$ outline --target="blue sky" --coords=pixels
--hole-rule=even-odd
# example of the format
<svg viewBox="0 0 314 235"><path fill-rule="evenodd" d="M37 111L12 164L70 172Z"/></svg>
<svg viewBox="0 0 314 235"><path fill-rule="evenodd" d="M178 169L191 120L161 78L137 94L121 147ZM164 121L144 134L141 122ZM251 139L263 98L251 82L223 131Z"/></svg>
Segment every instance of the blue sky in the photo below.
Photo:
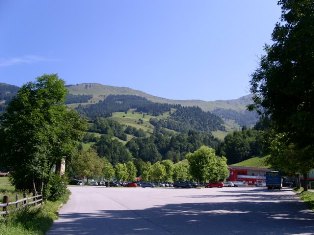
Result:
<svg viewBox="0 0 314 235"><path fill-rule="evenodd" d="M271 33L280 16L280 6L273 0L163 0L65 0L0 0L0 82L21 86L26 83L45 73L57 73L67 84L88 83L98 83L106 85L129 87L161 97L174 99L226 100L238 98L249 93L250 74L257 68L265 43L271 43Z"/></svg>

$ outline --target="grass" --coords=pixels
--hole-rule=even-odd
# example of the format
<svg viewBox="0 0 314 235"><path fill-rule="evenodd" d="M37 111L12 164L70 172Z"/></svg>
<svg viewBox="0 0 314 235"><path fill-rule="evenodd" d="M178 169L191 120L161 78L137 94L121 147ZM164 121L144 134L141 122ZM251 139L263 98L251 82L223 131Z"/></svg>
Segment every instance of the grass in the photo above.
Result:
<svg viewBox="0 0 314 235"><path fill-rule="evenodd" d="M111 118L116 121L127 126L131 126L138 129L144 129L142 130L148 133L153 133L154 126L149 123L150 118L154 117L150 115L144 115L136 112L128 111L127 113L123 112L117 112L113 113Z"/></svg>
<svg viewBox="0 0 314 235"><path fill-rule="evenodd" d="M0 177L0 195L2 195L9 192L10 193L14 192L15 190L14 186L12 186L9 180L9 177Z"/></svg>
<svg viewBox="0 0 314 235"><path fill-rule="evenodd" d="M310 209L314 211L314 192L312 191L304 191L302 187L300 189L296 190L297 195L299 196L302 201L306 203L309 208Z"/></svg>
<svg viewBox="0 0 314 235"><path fill-rule="evenodd" d="M64 197L57 201L53 202L49 201L45 201L41 207L27 207L14 213L13 213L6 217L0 217L0 235L18 235L22 234L33 235L44 235L50 228L54 220L58 219L57 212L61 205L67 201L69 197L70 193L69 191ZM7 176L0 178L0 189L2 194L10 194L15 195L14 187L10 183Z"/></svg>
<svg viewBox="0 0 314 235"><path fill-rule="evenodd" d="M254 157L238 163L231 165L233 166L237 166L254 167L265 168L269 168L270 166L266 164L266 160L268 156L264 156L266 157Z"/></svg>

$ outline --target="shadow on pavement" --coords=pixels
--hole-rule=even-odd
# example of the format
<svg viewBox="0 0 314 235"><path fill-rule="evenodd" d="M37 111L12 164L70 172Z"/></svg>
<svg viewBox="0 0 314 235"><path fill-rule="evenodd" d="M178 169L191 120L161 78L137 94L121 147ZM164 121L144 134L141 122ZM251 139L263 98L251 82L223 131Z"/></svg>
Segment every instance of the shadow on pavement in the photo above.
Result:
<svg viewBox="0 0 314 235"><path fill-rule="evenodd" d="M314 234L314 213L307 211L301 202L287 200L281 203L271 202L272 197L267 195L268 200L253 203L251 202L235 202L211 203L209 198L209 203L195 203L171 204L140 210L109 210L86 214L82 213L76 213L61 215L62 223L55 223L48 235L66 234L87 235L96 235L117 234L121 235L134 234L196 234L272 234L276 235L285 234Z"/></svg>

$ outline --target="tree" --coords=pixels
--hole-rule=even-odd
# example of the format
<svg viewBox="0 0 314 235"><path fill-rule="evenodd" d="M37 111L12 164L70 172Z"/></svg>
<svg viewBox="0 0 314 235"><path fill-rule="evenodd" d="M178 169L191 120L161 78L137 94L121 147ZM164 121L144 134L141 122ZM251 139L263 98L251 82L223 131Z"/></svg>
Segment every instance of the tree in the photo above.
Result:
<svg viewBox="0 0 314 235"><path fill-rule="evenodd" d="M160 163L161 162L157 162L153 164L151 168L151 180L158 182L160 182L164 179L166 174L166 170L165 166Z"/></svg>
<svg viewBox="0 0 314 235"><path fill-rule="evenodd" d="M189 179L190 178L189 169L189 163L187 159L186 159L174 164L173 175L173 180L176 181L184 181Z"/></svg>
<svg viewBox="0 0 314 235"><path fill-rule="evenodd" d="M16 95L9 104L6 111L0 118L1 145L5 146L1 150L1 158L5 160L7 166L11 172L12 181L16 188L22 190L34 190L38 191L47 185L53 168L60 165L63 158L67 161L72 155L74 150L81 139L87 126L86 121L80 118L76 112L68 110L64 103L67 90L64 85L64 81L58 78L56 74L39 76L36 82L30 82L22 86Z"/></svg>
<svg viewBox="0 0 314 235"><path fill-rule="evenodd" d="M251 90L254 95L253 99L254 103L249 109L257 109L260 114L271 119L273 128L279 133L284 133L284 143L294 144L294 149L307 154L297 157L296 162L302 162L310 168L314 168L314 111L313 107L314 97L314 85L313 81L314 75L314 0L281 0L279 3L282 9L281 21L277 23L273 31L272 36L273 44L265 46L266 55L262 56L259 67L252 75L251 84Z"/></svg>
<svg viewBox="0 0 314 235"><path fill-rule="evenodd" d="M126 166L128 174L127 180L130 181L135 181L136 176L137 172L136 166L135 165L132 161L128 161L126 164Z"/></svg>
<svg viewBox="0 0 314 235"><path fill-rule="evenodd" d="M71 166L72 166L74 173L74 174L80 178L87 178L98 177L102 176L104 168L104 160L98 156L97 152L92 149L90 149L86 151L79 151L78 153L72 160Z"/></svg>
<svg viewBox="0 0 314 235"><path fill-rule="evenodd" d="M142 172L141 177L143 181L150 181L151 179L151 169L152 167L151 162L144 162L144 164L142 166Z"/></svg>
<svg viewBox="0 0 314 235"><path fill-rule="evenodd" d="M199 182L201 182L223 180L226 178L226 174L225 174L228 170L225 158L218 158L215 154L215 150L206 146L203 146L199 148L199 149L192 153L189 153L187 156L190 166L190 172L191 176L197 180Z"/></svg>
<svg viewBox="0 0 314 235"><path fill-rule="evenodd" d="M174 169L173 162L170 160L165 160L161 161L161 164L165 166L166 173L164 179L164 181L168 182L172 182L173 180L173 167Z"/></svg>
<svg viewBox="0 0 314 235"><path fill-rule="evenodd" d="M109 181L115 176L115 171L111 163L106 159L104 159L104 163L103 174L104 178Z"/></svg>
<svg viewBox="0 0 314 235"><path fill-rule="evenodd" d="M125 163L118 163L115 167L115 175L117 179L117 180L122 181L126 181L128 177L128 173L127 168Z"/></svg>
<svg viewBox="0 0 314 235"><path fill-rule="evenodd" d="M98 142L94 145L99 155L104 157L108 159L110 163L114 165L118 163L124 163L131 160L132 156L128 149L122 143L116 139L112 138L112 137L107 135L103 135Z"/></svg>

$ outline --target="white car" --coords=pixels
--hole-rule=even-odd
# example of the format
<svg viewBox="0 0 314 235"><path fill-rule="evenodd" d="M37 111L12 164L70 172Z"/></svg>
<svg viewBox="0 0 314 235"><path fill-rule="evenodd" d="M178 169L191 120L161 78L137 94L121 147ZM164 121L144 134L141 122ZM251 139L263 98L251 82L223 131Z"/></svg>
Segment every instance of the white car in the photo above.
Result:
<svg viewBox="0 0 314 235"><path fill-rule="evenodd" d="M228 182L223 182L223 186L226 187L234 187L235 186L233 182L227 181Z"/></svg>

